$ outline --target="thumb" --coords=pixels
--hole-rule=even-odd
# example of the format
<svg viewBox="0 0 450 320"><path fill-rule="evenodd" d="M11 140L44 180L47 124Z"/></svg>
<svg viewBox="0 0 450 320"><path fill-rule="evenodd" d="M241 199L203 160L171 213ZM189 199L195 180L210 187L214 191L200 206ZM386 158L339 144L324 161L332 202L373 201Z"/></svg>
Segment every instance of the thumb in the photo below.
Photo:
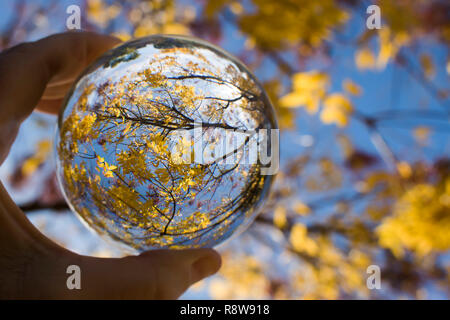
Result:
<svg viewBox="0 0 450 320"><path fill-rule="evenodd" d="M214 249L188 249L186 250L158 250L146 252L138 256L131 256L123 258L112 259L84 257L81 268L83 282L82 289L84 298L108 299L176 299L194 283L217 272L221 265L221 257Z"/></svg>

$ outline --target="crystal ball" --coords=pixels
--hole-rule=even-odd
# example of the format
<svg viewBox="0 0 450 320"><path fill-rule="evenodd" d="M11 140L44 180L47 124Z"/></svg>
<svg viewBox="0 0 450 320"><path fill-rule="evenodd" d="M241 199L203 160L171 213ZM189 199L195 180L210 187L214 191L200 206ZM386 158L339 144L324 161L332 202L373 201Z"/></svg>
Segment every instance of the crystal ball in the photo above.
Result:
<svg viewBox="0 0 450 320"><path fill-rule="evenodd" d="M223 50L207 42L191 37L156 35L127 42L105 53L81 74L66 97L59 116L56 140L57 176L65 198L70 207L87 227L119 246L137 252L161 248L184 248L213 247L246 229L256 217L267 197L274 175L274 149L277 145L277 124L273 108L261 84L241 62Z"/></svg>

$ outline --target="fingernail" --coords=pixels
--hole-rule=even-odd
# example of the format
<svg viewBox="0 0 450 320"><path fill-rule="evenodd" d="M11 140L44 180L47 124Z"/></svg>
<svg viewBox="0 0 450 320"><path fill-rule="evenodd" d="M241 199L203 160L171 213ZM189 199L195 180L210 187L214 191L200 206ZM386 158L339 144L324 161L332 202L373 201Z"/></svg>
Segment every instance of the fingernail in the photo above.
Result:
<svg viewBox="0 0 450 320"><path fill-rule="evenodd" d="M221 263L221 259L219 254L215 251L211 251L210 253L201 257L194 262L191 266L192 282L196 282L211 275L215 273L220 269Z"/></svg>

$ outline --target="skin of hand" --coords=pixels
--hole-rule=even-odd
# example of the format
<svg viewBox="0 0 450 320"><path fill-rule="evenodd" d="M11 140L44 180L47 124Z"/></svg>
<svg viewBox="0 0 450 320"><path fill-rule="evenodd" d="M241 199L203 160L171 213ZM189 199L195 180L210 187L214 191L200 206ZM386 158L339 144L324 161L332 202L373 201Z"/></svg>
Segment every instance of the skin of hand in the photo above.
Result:
<svg viewBox="0 0 450 320"><path fill-rule="evenodd" d="M122 258L101 258L78 255L58 245L39 232L29 221L24 214L11 199L0 182L0 299L176 299L192 284L217 272L221 264L221 258L214 249L156 250ZM0 53L0 164L4 161L17 134L21 122L29 116L34 108L47 113L57 114L65 95L79 73L101 54L119 43L118 38L86 32L69 32L55 35L37 41L18 45ZM78 265L81 271L81 289L68 290L66 283L69 276L66 272L68 265Z"/></svg>

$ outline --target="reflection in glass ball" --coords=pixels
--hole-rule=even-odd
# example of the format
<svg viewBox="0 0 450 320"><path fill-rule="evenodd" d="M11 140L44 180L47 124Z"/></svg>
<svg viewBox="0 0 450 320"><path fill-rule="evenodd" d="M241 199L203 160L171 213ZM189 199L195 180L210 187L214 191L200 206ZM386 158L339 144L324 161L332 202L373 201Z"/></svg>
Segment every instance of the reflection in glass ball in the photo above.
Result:
<svg viewBox="0 0 450 320"><path fill-rule="evenodd" d="M176 36L152 36L128 42L106 53L83 73L68 95L58 122L57 143L58 178L69 205L87 225L105 237L138 251L161 248L211 247L242 231L252 222L267 195L273 176L262 173L263 162L255 159L255 150L259 153L262 139L257 130L277 128L271 105L263 89L243 64L220 49L200 40Z"/></svg>

